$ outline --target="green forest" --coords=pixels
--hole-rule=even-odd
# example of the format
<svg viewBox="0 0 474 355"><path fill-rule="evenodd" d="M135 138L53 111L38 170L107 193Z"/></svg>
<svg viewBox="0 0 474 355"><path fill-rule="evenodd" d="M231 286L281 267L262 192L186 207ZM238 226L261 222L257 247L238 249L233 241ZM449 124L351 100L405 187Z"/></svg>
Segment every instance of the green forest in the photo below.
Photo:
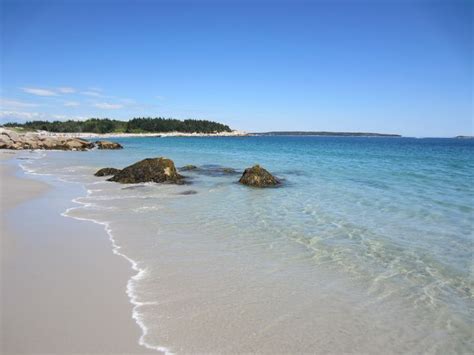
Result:
<svg viewBox="0 0 474 355"><path fill-rule="evenodd" d="M68 132L107 133L139 133L162 132L172 132L174 131L186 133L191 133L195 132L200 133L231 132L229 126L216 122L205 120L200 120L190 119L182 120L157 117L159 118L134 118L128 121L123 121L105 118L105 119L92 118L82 121L71 120L65 121L29 121L25 123L7 123L2 126L7 127L19 127L25 130L31 131L40 130L52 132Z"/></svg>

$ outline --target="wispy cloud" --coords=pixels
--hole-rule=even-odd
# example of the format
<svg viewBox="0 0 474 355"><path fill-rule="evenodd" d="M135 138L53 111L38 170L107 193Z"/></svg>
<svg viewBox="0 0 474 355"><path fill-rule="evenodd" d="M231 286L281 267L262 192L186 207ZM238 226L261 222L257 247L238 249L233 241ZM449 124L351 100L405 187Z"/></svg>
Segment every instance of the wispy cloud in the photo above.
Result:
<svg viewBox="0 0 474 355"><path fill-rule="evenodd" d="M71 93L75 93L76 91L76 89L71 87L61 87L57 88L57 90L58 92L66 94Z"/></svg>
<svg viewBox="0 0 474 355"><path fill-rule="evenodd" d="M98 92L94 91L82 91L81 94L83 95L90 96L99 97L103 96Z"/></svg>
<svg viewBox="0 0 474 355"><path fill-rule="evenodd" d="M94 106L101 109L119 109L123 107L123 105L121 104L113 104L104 102L102 103L95 103Z"/></svg>
<svg viewBox="0 0 474 355"><path fill-rule="evenodd" d="M64 106L69 107L75 107L80 106L80 103L75 101L66 101L68 102L64 102Z"/></svg>
<svg viewBox="0 0 474 355"><path fill-rule="evenodd" d="M0 98L0 107L4 109L7 108L18 108L35 107L40 105L32 103L31 103L15 100L8 99L4 98Z"/></svg>
<svg viewBox="0 0 474 355"><path fill-rule="evenodd" d="M58 114L54 114L38 112L14 111L8 111L0 111L0 122L19 122L35 120L85 120L91 117L84 116L68 115Z"/></svg>
<svg viewBox="0 0 474 355"><path fill-rule="evenodd" d="M0 111L0 118L4 121L11 120L15 121L16 120L21 120L25 121L26 120L41 119L45 117L45 114L36 112L13 111Z"/></svg>
<svg viewBox="0 0 474 355"><path fill-rule="evenodd" d="M22 90L27 93L39 96L57 96L57 93L52 90L40 88L23 87Z"/></svg>
<svg viewBox="0 0 474 355"><path fill-rule="evenodd" d="M89 118L90 117L82 116L75 116L63 115L55 114L51 116L51 117L56 120L85 120Z"/></svg>
<svg viewBox="0 0 474 355"><path fill-rule="evenodd" d="M120 99L121 102L127 105L132 105L136 103L136 100L127 98L123 98L125 99Z"/></svg>
<svg viewBox="0 0 474 355"><path fill-rule="evenodd" d="M163 96L157 95L159 96L155 96L155 98L161 101L165 100L165 97Z"/></svg>

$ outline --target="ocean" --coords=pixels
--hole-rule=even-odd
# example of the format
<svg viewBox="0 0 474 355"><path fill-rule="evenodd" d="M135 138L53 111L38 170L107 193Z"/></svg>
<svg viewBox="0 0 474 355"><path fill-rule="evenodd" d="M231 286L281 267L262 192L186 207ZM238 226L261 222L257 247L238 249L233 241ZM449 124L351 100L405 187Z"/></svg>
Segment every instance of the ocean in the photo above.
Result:
<svg viewBox="0 0 474 355"><path fill-rule="evenodd" d="M21 164L28 173L45 175L52 182L60 180L82 185L85 192L73 200L63 216L101 223L108 233L115 253L125 257L137 272L126 287L134 309L132 315L142 329L141 345L168 352L355 353L467 353L473 350L473 302L474 140L456 139L374 138L356 137L263 136L259 137L143 138L116 138L125 148L118 151L97 150L86 152L27 152ZM191 163L201 169L182 172L187 178L186 185L146 184L121 185L92 175L101 167L121 168L144 158L161 156L173 159L177 168ZM255 164L260 164L283 181L282 187L263 189L250 188L237 183L242 170ZM221 167L234 168L236 173L223 172Z"/></svg>

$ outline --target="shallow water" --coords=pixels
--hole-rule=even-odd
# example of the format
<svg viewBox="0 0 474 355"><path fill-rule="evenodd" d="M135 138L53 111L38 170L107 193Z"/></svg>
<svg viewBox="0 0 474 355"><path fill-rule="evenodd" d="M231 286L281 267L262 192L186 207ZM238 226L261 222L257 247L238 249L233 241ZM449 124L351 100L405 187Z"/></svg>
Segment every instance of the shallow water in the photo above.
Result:
<svg viewBox="0 0 474 355"><path fill-rule="evenodd" d="M128 290L136 306L134 316L144 331L141 341L145 346L179 352L357 352L376 353L423 352L444 354L470 352L473 345L472 261L474 202L474 141L443 139L294 137L216 138L132 138L116 139L126 148L122 151L54 152L31 154L32 160L20 160L25 169L85 185L89 194L77 198L65 215L103 223L113 239L117 253L127 256L139 273L129 282ZM96 169L107 166L121 168L144 157L167 156L179 167L191 163L204 169L184 172L191 184L182 186L150 184L124 185L108 182L92 175ZM239 175L222 173L221 167L235 168L238 172L257 162L284 180L283 188L258 190L236 184Z"/></svg>

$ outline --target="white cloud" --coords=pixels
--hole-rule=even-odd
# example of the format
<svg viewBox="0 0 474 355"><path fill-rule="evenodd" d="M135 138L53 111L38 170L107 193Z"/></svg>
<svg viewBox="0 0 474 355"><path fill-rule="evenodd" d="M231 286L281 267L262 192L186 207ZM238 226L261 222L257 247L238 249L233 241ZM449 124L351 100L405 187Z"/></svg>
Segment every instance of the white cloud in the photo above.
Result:
<svg viewBox="0 0 474 355"><path fill-rule="evenodd" d="M161 100L159 101L165 100L165 97L163 96L156 96L156 99Z"/></svg>
<svg viewBox="0 0 474 355"><path fill-rule="evenodd" d="M57 96L57 93L51 90L39 88L34 88L26 87L21 89L27 93L39 96Z"/></svg>
<svg viewBox="0 0 474 355"><path fill-rule="evenodd" d="M99 97L103 96L98 92L94 91L85 91L81 92L82 95L91 96Z"/></svg>
<svg viewBox="0 0 474 355"><path fill-rule="evenodd" d="M71 93L75 93L76 91L77 90L71 87L60 87L56 89L61 93L66 93L64 94Z"/></svg>
<svg viewBox="0 0 474 355"><path fill-rule="evenodd" d="M115 104L107 103L103 102L105 103L97 103L93 105L96 107L102 109L119 109L123 107L123 105L119 104Z"/></svg>
<svg viewBox="0 0 474 355"><path fill-rule="evenodd" d="M68 102L64 102L64 106L69 107L75 107L80 106L80 103L75 101L66 101Z"/></svg>
<svg viewBox="0 0 474 355"><path fill-rule="evenodd" d="M12 111L0 111L0 118L4 120L20 120L27 121L25 120L43 119L45 116L45 114L36 112L32 112Z"/></svg>
<svg viewBox="0 0 474 355"><path fill-rule="evenodd" d="M15 100L8 99L4 98L0 98L0 107L5 108L18 108L35 107L39 105L37 104L31 103Z"/></svg>
<svg viewBox="0 0 474 355"><path fill-rule="evenodd" d="M74 116L62 115L54 114L56 115L52 115L51 117L56 120L84 120L88 119L88 117L82 116Z"/></svg>

